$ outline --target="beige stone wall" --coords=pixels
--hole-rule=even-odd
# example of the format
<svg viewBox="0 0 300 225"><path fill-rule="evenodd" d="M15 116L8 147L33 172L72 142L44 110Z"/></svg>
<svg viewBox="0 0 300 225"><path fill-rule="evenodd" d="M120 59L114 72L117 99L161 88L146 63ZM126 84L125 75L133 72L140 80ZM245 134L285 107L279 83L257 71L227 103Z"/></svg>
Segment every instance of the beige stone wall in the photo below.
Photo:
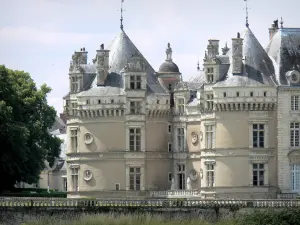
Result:
<svg viewBox="0 0 300 225"><path fill-rule="evenodd" d="M145 126L146 134L146 151L161 151L168 152L168 143L171 142L171 135L168 131L168 126L169 124L167 120L168 119L164 120L156 121L152 119L148 119L146 123L146 128Z"/></svg>
<svg viewBox="0 0 300 225"><path fill-rule="evenodd" d="M173 163L171 159L159 159L155 160L148 160L146 161L145 170L145 189L148 190L169 190L171 186L171 182L168 179L168 173L173 173L172 167Z"/></svg>

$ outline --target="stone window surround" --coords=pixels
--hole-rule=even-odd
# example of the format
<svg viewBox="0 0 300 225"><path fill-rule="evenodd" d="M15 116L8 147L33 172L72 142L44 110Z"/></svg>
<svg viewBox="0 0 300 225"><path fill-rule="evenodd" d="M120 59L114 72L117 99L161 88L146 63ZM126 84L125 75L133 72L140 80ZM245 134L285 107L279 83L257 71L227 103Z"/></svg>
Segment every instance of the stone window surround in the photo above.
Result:
<svg viewBox="0 0 300 225"><path fill-rule="evenodd" d="M71 126L69 127L69 131L70 137L69 135L70 151L68 152L77 153L81 152L78 150L80 149L79 144L80 143L79 139L80 135L80 131L79 126ZM77 138L76 136L77 142L77 147L76 151L77 152L73 151L72 144L72 137L71 133L72 131L76 131L78 133L76 134Z"/></svg>
<svg viewBox="0 0 300 225"><path fill-rule="evenodd" d="M143 107L144 109L144 106L143 99L131 99L127 101L127 113L131 115L136 115L143 114L144 112ZM131 106L131 102L134 102L134 108L135 112L133 114L131 111L132 107Z"/></svg>
<svg viewBox="0 0 300 225"><path fill-rule="evenodd" d="M178 146L177 142L178 128L184 128L184 145L183 152L186 152L187 148L186 137L186 131L187 133L186 128L187 130L186 125L178 124L174 124L173 128L174 132L174 137L172 145L173 151L174 152L180 152L178 148L176 147Z"/></svg>
<svg viewBox="0 0 300 225"><path fill-rule="evenodd" d="M185 111L185 100L184 96L180 96L182 97L176 97L175 101L176 103L176 110L178 113L184 113ZM183 112L181 112L179 109L182 107L183 108Z"/></svg>
<svg viewBox="0 0 300 225"><path fill-rule="evenodd" d="M145 189L145 183L144 185L145 179L145 173L144 164L141 162L137 161L133 162L129 161L130 162L126 162L125 174L126 178L126 191L130 191L130 168L133 167L139 167L140 169L141 178L140 185L140 191L144 191Z"/></svg>
<svg viewBox="0 0 300 225"><path fill-rule="evenodd" d="M204 125L204 132L202 132L203 137L202 138L203 141L204 139L205 149L207 149L207 145L208 143L207 144L206 130L206 126L212 126L212 130L213 128L212 133L213 133L212 138L212 148L210 149L215 149L216 131L216 122L214 121L207 121L203 123Z"/></svg>
<svg viewBox="0 0 300 225"><path fill-rule="evenodd" d="M293 113L298 113L300 108L300 103L299 105L300 101L300 95L298 94L292 94L290 97L289 106L290 112ZM295 108L295 106L293 107L292 101L293 103L294 101L297 102L297 109L292 110L294 109L293 108ZM295 99L293 100L293 97L297 99Z"/></svg>
<svg viewBox="0 0 300 225"><path fill-rule="evenodd" d="M291 143L291 129L293 129L289 126L288 134L289 138L289 150L299 149L300 146L292 146ZM300 122L294 119L293 119L289 121L289 125L291 125L293 123L300 123Z"/></svg>
<svg viewBox="0 0 300 225"><path fill-rule="evenodd" d="M254 187L264 187L269 186L269 180L268 163L268 157L266 156L259 156L259 154L256 155L258 156L253 156L249 158L249 178L250 176L249 182L249 186ZM258 164L256 163L260 164L264 164L264 185L262 186L253 186L253 164Z"/></svg>
<svg viewBox="0 0 300 225"><path fill-rule="evenodd" d="M134 123L128 123L130 124L126 125L126 151L130 151L130 145L129 141L130 137L130 133L129 132L130 128L140 128L141 130L141 152L144 152L146 148L145 143L145 126L143 122L143 124L136 122L132 122Z"/></svg>
<svg viewBox="0 0 300 225"><path fill-rule="evenodd" d="M203 171L205 171L203 175L205 177L203 177L205 181L205 183L204 181L206 187L215 187L216 185L216 161L211 159L207 160L208 159L204 160L204 164L205 170ZM214 172L213 170L214 174L214 182L213 186L208 186L207 168L207 165L213 165L214 167Z"/></svg>
<svg viewBox="0 0 300 225"><path fill-rule="evenodd" d="M173 151L172 147L172 143L170 142L168 142L168 152L172 152Z"/></svg>
<svg viewBox="0 0 300 225"><path fill-rule="evenodd" d="M72 192L79 192L80 190L80 186L79 182L80 178L80 164L70 164L69 166L69 170L74 169L78 169L78 176L77 174L78 179L77 184L78 186L77 191L74 191L73 186L72 175L70 170L69 177L70 175L69 180L71 181L70 184L72 184L67 186L70 186ZM67 179L68 181L68 178Z"/></svg>
<svg viewBox="0 0 300 225"><path fill-rule="evenodd" d="M72 93L76 93L80 91L82 86L83 81L82 80L83 76L80 74L73 74L75 75L70 75L69 78L70 92ZM73 84L74 84L77 83L77 90L73 90ZM75 81L74 81L71 79L75 78Z"/></svg>
<svg viewBox="0 0 300 225"><path fill-rule="evenodd" d="M249 127L249 148L254 149L262 149L269 148L269 137L268 126L269 120L263 119L251 119L248 121ZM253 148L253 124L263 124L264 126L264 148Z"/></svg>

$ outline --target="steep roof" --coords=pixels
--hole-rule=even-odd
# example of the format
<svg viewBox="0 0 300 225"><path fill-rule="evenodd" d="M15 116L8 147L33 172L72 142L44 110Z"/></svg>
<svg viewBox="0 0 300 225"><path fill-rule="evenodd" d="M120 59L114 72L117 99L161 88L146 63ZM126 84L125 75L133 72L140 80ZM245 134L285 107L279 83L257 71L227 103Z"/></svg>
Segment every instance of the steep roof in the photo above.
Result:
<svg viewBox="0 0 300 225"><path fill-rule="evenodd" d="M275 69L276 79L279 84L284 85L288 84L287 80L285 75L287 71L292 70L296 59L300 59L300 28L280 28L270 41L270 42L266 50L268 54L273 61Z"/></svg>
<svg viewBox="0 0 300 225"><path fill-rule="evenodd" d="M249 28L246 28L244 33L243 48L243 72L237 75L232 73L232 51L228 52L230 62L230 66L228 71L228 75L221 81L214 85L214 87L220 87L229 86L227 87L236 86L273 86L274 84L275 73L272 61L267 54L255 36Z"/></svg>

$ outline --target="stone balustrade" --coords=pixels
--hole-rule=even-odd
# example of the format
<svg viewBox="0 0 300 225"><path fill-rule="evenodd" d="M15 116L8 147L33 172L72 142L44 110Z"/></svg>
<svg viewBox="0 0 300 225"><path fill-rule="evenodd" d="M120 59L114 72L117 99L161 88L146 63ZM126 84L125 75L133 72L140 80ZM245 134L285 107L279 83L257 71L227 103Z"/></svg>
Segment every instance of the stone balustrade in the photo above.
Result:
<svg viewBox="0 0 300 225"><path fill-rule="evenodd" d="M156 198L194 198L201 197L201 194L199 190L168 190L164 191L151 191L150 196Z"/></svg>
<svg viewBox="0 0 300 225"><path fill-rule="evenodd" d="M32 207L65 208L107 207L141 207L145 208L149 207L156 208L213 208L217 207L224 208L232 207L243 208L277 208L296 207L300 207L300 200L189 200L169 199L161 200L163 199L140 200L106 200L94 199L96 200L88 199L75 199L53 198L24 198L6 197L2 197L0 200L0 208L23 207Z"/></svg>

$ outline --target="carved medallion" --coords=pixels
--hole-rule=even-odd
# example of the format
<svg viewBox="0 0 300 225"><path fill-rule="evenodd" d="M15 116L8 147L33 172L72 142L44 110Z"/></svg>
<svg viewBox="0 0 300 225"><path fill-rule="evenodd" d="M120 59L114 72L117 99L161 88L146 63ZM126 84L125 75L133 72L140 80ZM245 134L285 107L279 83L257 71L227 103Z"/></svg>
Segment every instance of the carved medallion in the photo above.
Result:
<svg viewBox="0 0 300 225"><path fill-rule="evenodd" d="M88 181L92 179L92 172L89 170L85 170L84 172L84 176L83 177L85 181Z"/></svg>
<svg viewBox="0 0 300 225"><path fill-rule="evenodd" d="M91 133L85 133L84 138L85 145L86 144L91 144L93 141L93 137Z"/></svg>
<svg viewBox="0 0 300 225"><path fill-rule="evenodd" d="M290 83L295 84L299 83L300 81L300 72L296 70L291 70L293 71L288 71L286 74L286 76Z"/></svg>
<svg viewBox="0 0 300 225"><path fill-rule="evenodd" d="M198 140L198 136L196 132L192 132L191 137L192 137L191 140L192 144L196 144Z"/></svg>
<svg viewBox="0 0 300 225"><path fill-rule="evenodd" d="M190 172L190 175L189 176L192 181L196 181L198 178L198 174L196 170L194 169L193 168Z"/></svg>

